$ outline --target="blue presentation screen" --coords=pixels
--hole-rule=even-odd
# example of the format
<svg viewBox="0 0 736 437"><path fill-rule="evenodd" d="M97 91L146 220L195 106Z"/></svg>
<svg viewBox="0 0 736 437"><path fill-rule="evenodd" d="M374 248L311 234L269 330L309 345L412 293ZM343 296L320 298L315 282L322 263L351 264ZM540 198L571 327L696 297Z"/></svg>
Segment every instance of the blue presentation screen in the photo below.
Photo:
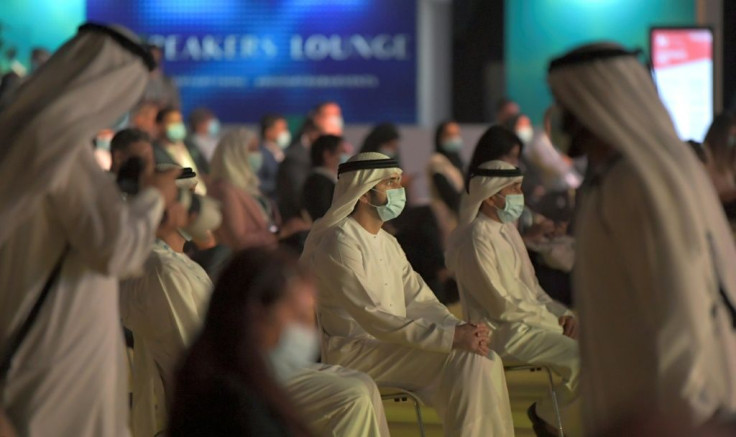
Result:
<svg viewBox="0 0 736 437"><path fill-rule="evenodd" d="M123 24L163 48L166 74L172 76L180 87L184 112L200 106L210 107L224 122L255 122L265 113L277 112L287 115L301 115L320 101L335 100L342 106L345 120L350 123L369 123L379 121L416 123L416 0L87 0L87 20Z"/></svg>

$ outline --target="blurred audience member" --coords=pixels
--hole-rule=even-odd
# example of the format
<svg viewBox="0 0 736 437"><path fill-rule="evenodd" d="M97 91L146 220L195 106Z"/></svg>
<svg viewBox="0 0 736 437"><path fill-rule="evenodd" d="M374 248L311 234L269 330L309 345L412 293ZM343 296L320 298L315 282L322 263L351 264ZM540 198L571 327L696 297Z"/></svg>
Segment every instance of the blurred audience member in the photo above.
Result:
<svg viewBox="0 0 736 437"><path fill-rule="evenodd" d="M307 280L307 276L290 257L261 250L250 250L238 253L223 271L212 294L203 329L184 360L177 376L168 432L171 437L202 436L306 436L310 435L294 404L274 376L268 362L270 355L277 356L283 348L301 363L308 362L316 356L316 342L305 342L304 337L297 337L298 344L293 343L293 335L287 334L302 312L301 307L306 295L314 292ZM245 135L241 129L226 134L221 144L238 135ZM254 145L257 149L257 136L249 134ZM214 158L218 159L219 145Z"/></svg>
<svg viewBox="0 0 736 437"><path fill-rule="evenodd" d="M736 201L736 116L728 112L724 112L715 118L705 137L704 146L706 151L708 172L722 203L726 204Z"/></svg>
<svg viewBox="0 0 736 437"><path fill-rule="evenodd" d="M495 160L502 160L516 167L520 166L520 158L524 145L517 135L508 129L499 125L493 125L487 129L477 142L469 166L469 170L477 167L484 162ZM469 181L469 171L466 175L466 187Z"/></svg>
<svg viewBox="0 0 736 437"><path fill-rule="evenodd" d="M181 108L179 91L173 79L165 75L163 65L164 57L164 53L162 48L156 45L149 45L149 51L153 56L156 63L156 68L151 72L143 97L144 100L155 102L160 108L171 107L178 109Z"/></svg>
<svg viewBox="0 0 736 437"><path fill-rule="evenodd" d="M311 112L314 122L321 134L328 135L343 136L344 123L341 108L337 102L331 101L326 101L315 106Z"/></svg>
<svg viewBox="0 0 736 437"><path fill-rule="evenodd" d="M360 150L360 153L373 152L378 152L398 161L400 154L400 134L398 128L393 123L382 123L375 126L367 135Z"/></svg>
<svg viewBox="0 0 736 437"><path fill-rule="evenodd" d="M278 168L276 183L276 195L280 212L283 219L288 220L295 217L302 217L301 195L304 183L311 170L310 148L312 143L322 134L312 117L307 117L302 126L298 138L285 152L285 157Z"/></svg>
<svg viewBox="0 0 736 437"><path fill-rule="evenodd" d="M167 421L167 403L173 395L174 372L186 348L191 344L203 321L212 288L212 284L206 272L182 252L187 240L179 230L187 224L187 214L181 204L174 204L166 210L166 219L158 228L154 247L145 264L142 277L122 281L120 288L120 308L123 325L134 334L134 351L132 395L132 432L134 436L153 436L163 431Z"/></svg>
<svg viewBox="0 0 736 437"><path fill-rule="evenodd" d="M334 135L322 135L312 145L310 152L312 165L312 171L305 181L302 193L302 204L313 222L321 218L331 205L335 185L337 181L338 168L341 163L347 160L343 144L342 138Z"/></svg>
<svg viewBox="0 0 736 437"><path fill-rule="evenodd" d="M131 158L135 157L139 158L143 161L144 167L143 173L146 174L153 172L155 168L155 163L151 139L148 134L141 130L133 128L128 128L120 131L113 136L110 145L111 156L112 162L110 171L115 174L118 173L122 165Z"/></svg>
<svg viewBox="0 0 736 437"><path fill-rule="evenodd" d="M208 163L211 159L220 136L220 123L216 116L210 109L201 107L193 110L189 116L189 120L190 132L189 137L184 141L194 144Z"/></svg>
<svg viewBox="0 0 736 437"><path fill-rule="evenodd" d="M194 191L198 194L203 195L207 193L206 176L209 172L209 164L196 146L183 142L187 135L187 131L182 119L181 111L173 107L167 107L160 110L156 116L156 121L158 133L157 140L154 144L154 154L157 164L173 164L190 168L196 173L197 185Z"/></svg>
<svg viewBox="0 0 736 437"><path fill-rule="evenodd" d="M179 384L174 402L170 433L173 437L207 435L217 436L306 435L305 422L316 436L388 437L388 430L378 389L368 375L341 367L315 364L319 349L319 336L315 322L316 291L310 277L293 256L281 251L251 249L239 253L225 269L214 292L203 333L192 349L179 375Z"/></svg>
<svg viewBox="0 0 736 437"><path fill-rule="evenodd" d="M506 123L510 118L517 116L520 112L520 108L518 104L514 101L506 97L503 97L497 101L495 109L496 109L496 124L502 125Z"/></svg>
<svg viewBox="0 0 736 437"><path fill-rule="evenodd" d="M442 123L436 128L434 140L434 152L431 158L427 169L429 177L431 190L431 206L441 230L442 235L441 242L445 242L457 224L457 215L459 210L461 194L464 190L463 163L461 157L461 151L463 147L463 142L459 125L453 121L447 121Z"/></svg>
<svg viewBox="0 0 736 437"><path fill-rule="evenodd" d="M156 120L157 115L161 108L159 107L157 103L150 101L142 101L130 112L132 113L131 120L131 126L139 129L147 133L152 139L158 137L158 130Z"/></svg>
<svg viewBox="0 0 736 437"><path fill-rule="evenodd" d="M223 137L218 145L212 160L212 176L213 180L212 195L222 202L223 224L215 233L219 242L234 250L265 246L272 247L276 245L279 238L286 238L297 232L307 229L303 221L295 218L286 221L284 226L280 228L281 222L280 217L273 204L260 190L257 174L263 160L258 144L258 138L253 132L242 128L229 132Z"/></svg>
<svg viewBox="0 0 736 437"><path fill-rule="evenodd" d="M258 174L261 184L260 188L264 194L274 201L278 201L276 192L278 169L280 164L285 158L284 150L288 148L291 144L291 135L285 118L278 114L270 114L262 117L260 121L260 140L261 138L260 150L264 157L262 167Z"/></svg>

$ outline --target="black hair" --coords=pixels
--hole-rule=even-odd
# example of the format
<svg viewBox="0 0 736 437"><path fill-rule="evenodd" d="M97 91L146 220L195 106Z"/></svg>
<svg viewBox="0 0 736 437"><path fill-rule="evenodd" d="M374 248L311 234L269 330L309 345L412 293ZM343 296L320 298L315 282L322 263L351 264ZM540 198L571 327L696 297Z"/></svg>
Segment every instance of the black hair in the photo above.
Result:
<svg viewBox="0 0 736 437"><path fill-rule="evenodd" d="M265 114L260 120L260 135L262 139L265 135L265 132L276 124L277 121L285 118L280 114Z"/></svg>
<svg viewBox="0 0 736 437"><path fill-rule="evenodd" d="M478 141L473 154L469 167L469 172L483 163L489 161L498 159L506 155L517 145L520 149L520 154L523 148L523 143L517 135L512 131L500 125L494 125L487 129ZM466 184L468 181L468 177L466 177Z"/></svg>
<svg viewBox="0 0 736 437"><path fill-rule="evenodd" d="M707 158L703 144L692 139L686 140L686 142L702 164L707 164Z"/></svg>
<svg viewBox="0 0 736 437"><path fill-rule="evenodd" d="M168 114L181 111L177 108L173 106L166 106L158 111L155 120L157 124L161 124Z"/></svg>
<svg viewBox="0 0 736 437"><path fill-rule="evenodd" d="M310 281L309 273L299 264L296 255L280 249L276 250L257 248L236 252L222 272L213 290L202 330L182 361L177 377L169 422L170 435L202 435L191 429L204 428L211 423L211 414L199 414L207 423L198 423L196 412L211 408L208 397L211 393L212 381L224 377L236 382L238 389L250 391L263 403L273 419L282 424L293 436L306 436L310 434L285 392L273 378L262 355L258 352L259 344L258 315L270 309L285 297L294 280ZM215 419L223 421L223 428L231 431L239 428L238 417L224 417Z"/></svg>
<svg viewBox="0 0 736 437"><path fill-rule="evenodd" d="M191 111L189 115L188 122L193 132L197 125L210 119L215 118L215 114L209 109L204 107L200 107Z"/></svg>
<svg viewBox="0 0 736 437"><path fill-rule="evenodd" d="M145 141L151 143L151 138L147 133L137 128L127 128L121 130L114 135L111 141L110 148L111 152L118 151L125 152L130 145L137 142Z"/></svg>
<svg viewBox="0 0 736 437"><path fill-rule="evenodd" d="M383 122L375 126L365 138L360 153L371 152L379 152L380 146L389 142L400 138L399 132L396 126L392 123Z"/></svg>
<svg viewBox="0 0 736 437"><path fill-rule="evenodd" d="M312 144L310 150L310 154L312 166L316 167L324 165L324 152L327 151L333 155L343 141L341 137L333 135L321 135Z"/></svg>

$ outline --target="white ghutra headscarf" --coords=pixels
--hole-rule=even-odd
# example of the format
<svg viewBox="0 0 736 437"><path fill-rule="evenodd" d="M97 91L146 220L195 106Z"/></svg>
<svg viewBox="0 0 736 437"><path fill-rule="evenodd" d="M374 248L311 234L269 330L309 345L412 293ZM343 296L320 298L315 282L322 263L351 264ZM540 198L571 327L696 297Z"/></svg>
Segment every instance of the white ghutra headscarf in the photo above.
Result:
<svg viewBox="0 0 736 437"><path fill-rule="evenodd" d="M327 230L338 224L352 213L360 197L369 191L380 182L402 173L396 161L383 154L375 152L358 153L340 167L338 180L336 184L331 207L324 216L315 222L305 243L305 247L301 257L302 261L308 261Z"/></svg>
<svg viewBox="0 0 736 437"><path fill-rule="evenodd" d="M12 103L0 113L0 224L0 245L4 244L8 238L24 220L32 214L47 193L61 184L73 169L80 153L93 153L90 141L99 130L110 125L138 101L148 81L148 68L152 68L154 62L138 43L136 36L122 28L110 28L91 24L82 26L76 36L67 42L36 72L19 88Z"/></svg>

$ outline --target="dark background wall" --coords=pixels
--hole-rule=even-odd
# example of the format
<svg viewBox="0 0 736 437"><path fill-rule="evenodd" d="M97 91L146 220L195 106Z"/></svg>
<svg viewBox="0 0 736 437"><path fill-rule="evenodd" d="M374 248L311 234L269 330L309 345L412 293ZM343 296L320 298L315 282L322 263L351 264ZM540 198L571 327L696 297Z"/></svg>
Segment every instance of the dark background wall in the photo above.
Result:
<svg viewBox="0 0 736 437"><path fill-rule="evenodd" d="M472 0L454 0L453 4L452 77L452 114L457 121L468 123L481 123L493 121L495 102L505 94L505 85L503 64L504 58L504 1Z"/></svg>

